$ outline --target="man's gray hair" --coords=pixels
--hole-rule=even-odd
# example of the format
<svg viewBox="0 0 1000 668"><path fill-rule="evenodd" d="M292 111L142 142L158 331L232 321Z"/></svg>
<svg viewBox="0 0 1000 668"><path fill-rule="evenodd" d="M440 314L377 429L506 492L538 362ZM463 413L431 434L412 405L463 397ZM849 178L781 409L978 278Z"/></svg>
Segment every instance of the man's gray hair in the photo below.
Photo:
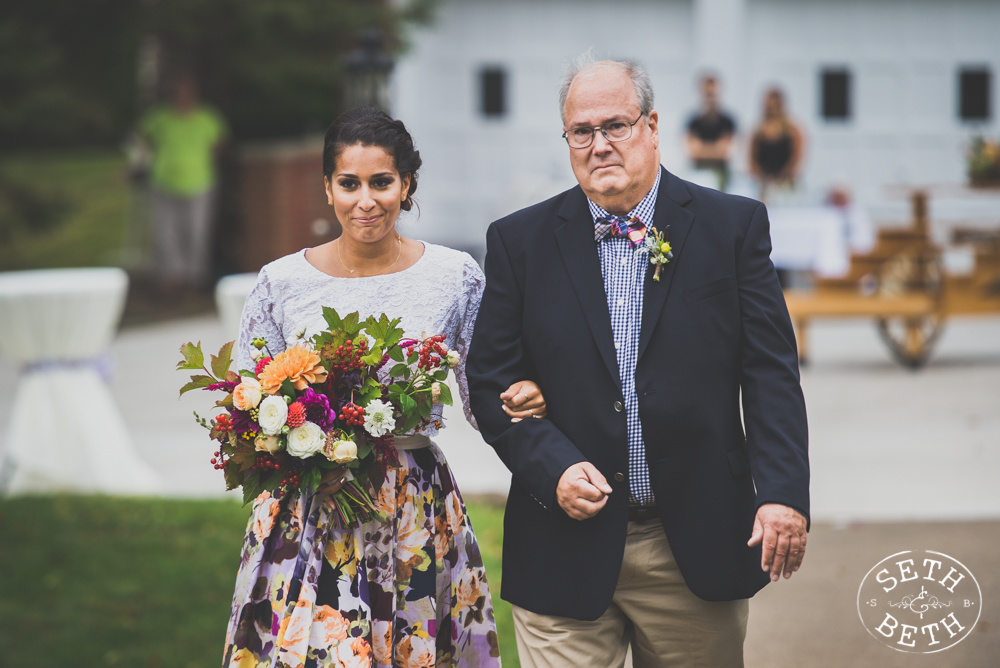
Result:
<svg viewBox="0 0 1000 668"><path fill-rule="evenodd" d="M575 79L580 76L585 76L595 70L607 67L619 69L629 77L633 84L641 113L648 118L653 108L654 93L646 70L636 61L624 59L611 59L597 60L591 48L572 60L566 69L561 82L559 95L560 113L565 122L565 106L569 91Z"/></svg>

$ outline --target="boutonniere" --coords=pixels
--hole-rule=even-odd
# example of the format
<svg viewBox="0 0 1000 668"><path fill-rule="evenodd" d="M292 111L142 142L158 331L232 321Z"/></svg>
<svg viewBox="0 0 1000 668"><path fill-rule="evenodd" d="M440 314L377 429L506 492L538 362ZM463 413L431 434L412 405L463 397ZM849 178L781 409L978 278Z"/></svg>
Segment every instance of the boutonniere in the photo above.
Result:
<svg viewBox="0 0 1000 668"><path fill-rule="evenodd" d="M673 259L672 246L666 239L666 232L669 226L663 232L659 232L656 227L651 227L645 236L645 243L636 249L637 253L647 254L649 263L655 267L653 280L658 282L663 265Z"/></svg>

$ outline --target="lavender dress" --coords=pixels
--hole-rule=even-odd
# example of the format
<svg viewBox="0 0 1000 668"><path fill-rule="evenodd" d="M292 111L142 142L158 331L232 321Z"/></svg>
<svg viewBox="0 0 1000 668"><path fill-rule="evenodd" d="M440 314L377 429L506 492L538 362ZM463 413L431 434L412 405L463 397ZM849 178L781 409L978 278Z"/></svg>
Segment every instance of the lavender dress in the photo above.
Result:
<svg viewBox="0 0 1000 668"><path fill-rule="evenodd" d="M288 494L280 500L265 492L254 503L244 543L226 642L224 666L327 667L361 667L500 666L493 607L478 544L454 479L442 452L432 443L426 448L400 451L401 468L390 472L376 499L390 523L370 522L350 531L332 528L330 503L324 495ZM468 404L464 364L485 280L479 266L465 253L426 243L424 255L410 268L391 275L348 279L329 276L310 265L302 251L264 266L245 306L236 352L239 368L253 368L249 355L251 339L264 337L275 354L299 326L306 325L308 337L325 327L320 307L333 306L342 316L358 310L362 318L381 313L400 318L408 336L445 334L447 346L462 355L455 377L464 405ZM432 437L441 427L439 406L424 434Z"/></svg>

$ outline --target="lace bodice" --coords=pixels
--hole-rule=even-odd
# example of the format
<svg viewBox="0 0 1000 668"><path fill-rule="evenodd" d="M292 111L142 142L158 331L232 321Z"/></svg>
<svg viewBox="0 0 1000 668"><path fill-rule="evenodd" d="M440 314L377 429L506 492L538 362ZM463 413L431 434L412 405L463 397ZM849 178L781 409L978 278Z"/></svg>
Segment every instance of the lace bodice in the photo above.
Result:
<svg viewBox="0 0 1000 668"><path fill-rule="evenodd" d="M239 369L253 369L250 353L251 342L256 336L265 339L271 352L275 354L294 343L294 331L305 324L307 339L327 327L322 315L322 306L332 307L342 316L358 311L362 319L385 312L391 318L399 317L407 337L420 338L422 333L445 335L447 348L459 351L461 361L454 374L467 419L475 427L475 421L468 407L468 388L465 372L466 358L486 278L478 265L467 253L424 242L424 253L414 265L400 272L381 276L350 278L335 277L321 272L305 259L305 250L281 258L262 268L255 285L245 303L235 355ZM441 419L442 406L436 405L431 416L432 425L420 432L430 436L438 432L432 423Z"/></svg>

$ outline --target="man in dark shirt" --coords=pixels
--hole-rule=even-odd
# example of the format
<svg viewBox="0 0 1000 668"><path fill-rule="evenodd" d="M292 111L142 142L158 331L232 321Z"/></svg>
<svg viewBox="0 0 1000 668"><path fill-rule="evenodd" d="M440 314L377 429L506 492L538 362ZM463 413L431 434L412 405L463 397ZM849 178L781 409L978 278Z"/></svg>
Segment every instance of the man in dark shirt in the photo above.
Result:
<svg viewBox="0 0 1000 668"><path fill-rule="evenodd" d="M732 150L736 126L732 117L720 108L718 97L718 79L713 75L704 75L701 80L702 109L692 117L687 126L686 143L688 152L696 169L709 169L719 173L720 185L724 187L728 174L728 165Z"/></svg>

